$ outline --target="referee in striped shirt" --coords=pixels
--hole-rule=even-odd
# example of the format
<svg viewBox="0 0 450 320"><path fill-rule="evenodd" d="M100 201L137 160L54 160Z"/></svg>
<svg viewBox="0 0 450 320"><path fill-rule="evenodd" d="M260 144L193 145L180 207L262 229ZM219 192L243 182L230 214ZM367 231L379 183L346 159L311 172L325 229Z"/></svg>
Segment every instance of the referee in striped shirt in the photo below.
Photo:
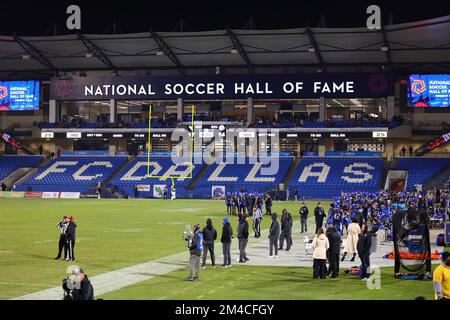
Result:
<svg viewBox="0 0 450 320"><path fill-rule="evenodd" d="M253 229L255 233L255 238L259 238L261 236L261 232L260 228L262 217L263 216L262 212L259 208L255 207L253 209Z"/></svg>
<svg viewBox="0 0 450 320"><path fill-rule="evenodd" d="M62 251L64 248L64 259L68 258L67 257L67 246L66 233L68 225L68 218L67 216L63 216L63 217L56 226L56 227L60 229L60 237L58 247L58 253L56 257L53 259L57 260L61 258Z"/></svg>

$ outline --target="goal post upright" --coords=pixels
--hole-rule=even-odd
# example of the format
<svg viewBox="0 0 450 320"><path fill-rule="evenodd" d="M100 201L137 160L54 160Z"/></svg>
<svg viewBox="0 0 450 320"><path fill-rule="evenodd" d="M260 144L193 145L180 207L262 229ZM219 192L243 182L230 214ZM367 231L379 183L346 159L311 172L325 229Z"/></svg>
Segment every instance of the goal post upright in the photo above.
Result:
<svg viewBox="0 0 450 320"><path fill-rule="evenodd" d="M172 183L172 186L174 186L174 180L187 179L193 179L193 170L194 136L195 130L194 125L194 121L195 107L193 104L191 107L192 116L191 123L191 130L192 130L190 138L190 153L189 157L190 161L190 169L189 175L183 176L151 175L150 172L150 162L152 146L151 139L151 128L152 108L152 104L149 105L148 124L148 137L147 160L147 173L146 177L149 178L166 179L170 179Z"/></svg>

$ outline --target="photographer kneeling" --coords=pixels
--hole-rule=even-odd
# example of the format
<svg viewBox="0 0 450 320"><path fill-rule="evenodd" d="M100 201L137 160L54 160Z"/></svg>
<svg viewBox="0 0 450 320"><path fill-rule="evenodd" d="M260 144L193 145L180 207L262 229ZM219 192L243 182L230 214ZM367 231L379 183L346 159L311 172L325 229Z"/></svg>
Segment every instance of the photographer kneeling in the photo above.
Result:
<svg viewBox="0 0 450 320"><path fill-rule="evenodd" d="M85 274L83 269L77 267L73 270L73 274L69 277L63 280L62 286L64 291L64 296L63 300L94 300L94 292L93 287L87 275Z"/></svg>

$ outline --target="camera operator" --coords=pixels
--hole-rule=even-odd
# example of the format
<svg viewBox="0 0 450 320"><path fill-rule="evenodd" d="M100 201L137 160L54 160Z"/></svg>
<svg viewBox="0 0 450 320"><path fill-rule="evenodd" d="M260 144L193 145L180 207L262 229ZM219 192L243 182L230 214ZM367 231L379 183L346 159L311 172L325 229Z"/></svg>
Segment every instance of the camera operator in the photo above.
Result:
<svg viewBox="0 0 450 320"><path fill-rule="evenodd" d="M79 268L74 268L72 276L69 277L63 280L64 300L94 300L94 290L90 281L88 277L85 273L83 269Z"/></svg>

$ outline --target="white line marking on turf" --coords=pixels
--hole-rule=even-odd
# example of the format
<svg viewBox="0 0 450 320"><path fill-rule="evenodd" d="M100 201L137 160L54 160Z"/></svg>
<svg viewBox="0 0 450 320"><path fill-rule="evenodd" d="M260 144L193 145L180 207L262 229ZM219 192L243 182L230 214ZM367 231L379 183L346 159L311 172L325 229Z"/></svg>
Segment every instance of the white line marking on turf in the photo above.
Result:
<svg viewBox="0 0 450 320"><path fill-rule="evenodd" d="M99 296L137 283L143 281L186 267L190 254L186 251L159 259L131 266L121 269L91 277L90 279L94 288L95 296ZM251 239L248 246L248 254L250 261L245 265L260 266L281 266L312 267L312 256L305 257L303 238L300 234L293 233L294 241L294 251L292 255L285 255L285 252L280 252L280 259L267 259L269 245L267 236L268 230L262 231L260 239ZM49 289L40 291L15 298L21 300L58 300L62 299L62 287L55 287ZM393 265L393 260L385 259L380 258L387 252L381 252L378 250L372 259L374 265L382 267ZM238 255L237 241L233 241L233 250L231 251L233 256ZM348 261L341 263L341 267L348 267L356 263ZM234 287L234 281L229 281L226 286ZM299 229L294 227L300 223L295 222L293 231ZM217 263L222 262L222 257L218 257ZM89 269L87 273L89 276Z"/></svg>

